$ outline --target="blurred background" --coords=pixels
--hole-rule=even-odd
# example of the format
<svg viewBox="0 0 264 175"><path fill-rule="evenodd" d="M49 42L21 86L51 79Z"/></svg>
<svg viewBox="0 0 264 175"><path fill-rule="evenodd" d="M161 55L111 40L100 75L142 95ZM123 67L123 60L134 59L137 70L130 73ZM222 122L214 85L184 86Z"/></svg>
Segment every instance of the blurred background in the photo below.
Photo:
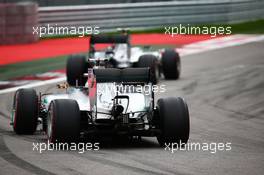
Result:
<svg viewBox="0 0 264 175"><path fill-rule="evenodd" d="M121 3L130 3L143 2L147 2L164 1L176 1L174 0L98 0L100 1L96 0L31 0L32 2L36 2L41 6L55 6L72 5L77 5L94 4L104 4ZM0 0L0 2L25 2L29 0L27 0ZM189 1L187 0L175 0L178 1Z"/></svg>
<svg viewBox="0 0 264 175"><path fill-rule="evenodd" d="M80 38L79 35L51 34L44 34L41 38L32 28L52 26L65 27L90 27L92 28L99 27L100 33L115 33L117 28L131 28L132 37L132 45L142 45L146 44L161 48L168 47L177 48L189 43L207 39L213 39L209 36L191 36L191 35L172 37L164 35L165 31L165 27L176 27L180 24L184 25L204 27L231 27L232 34L264 34L264 0L190 0L182 1L176 0L156 1L145 0L141 1L137 0L118 0L114 1L104 0L29 0L0 0L0 80L9 80L21 76L39 73L44 73L51 70L63 69L65 66L65 61L68 55L73 54L87 54L89 37ZM25 67L28 67L25 72Z"/></svg>
<svg viewBox="0 0 264 175"><path fill-rule="evenodd" d="M164 32L164 26L174 26L179 24L188 25L209 25L207 24L221 25L252 21L258 20L264 18L264 0L200 0L174 1L170 0L164 1L153 1L147 0L143 1L135 0L122 0L112 1L102 0L98 1L94 0L37 0L33 1L21 0L0 0L0 7L2 12L0 15L0 28L5 28L2 26L11 23L12 23L13 29L18 24L24 21L30 24L31 29L33 25L46 26L72 26L76 27L81 26L99 26L101 32L111 32L116 30L116 28L130 28L133 30L153 30L156 32ZM20 6L16 9L12 9L7 7L1 7L4 4L14 3L12 2L19 2L16 6ZM250 24L242 26L244 27L253 28ZM258 30L260 27L254 27L254 30ZM23 10L18 10L22 6ZM23 13L28 15L23 17ZM5 31L9 31L9 29L5 29ZM234 32L237 32L235 27ZM31 39L36 41L36 38ZM14 30L13 34L16 34Z"/></svg>

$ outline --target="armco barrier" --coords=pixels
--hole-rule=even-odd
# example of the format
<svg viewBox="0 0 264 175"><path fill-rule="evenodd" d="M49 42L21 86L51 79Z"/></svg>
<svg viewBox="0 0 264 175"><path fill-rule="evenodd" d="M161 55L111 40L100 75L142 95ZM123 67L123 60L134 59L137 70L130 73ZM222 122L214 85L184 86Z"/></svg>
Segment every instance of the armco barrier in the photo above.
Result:
<svg viewBox="0 0 264 175"><path fill-rule="evenodd" d="M110 4L100 5L65 6L51 7L43 7L39 8L39 21L41 26L53 25L64 26L99 26L102 31L112 31L119 27L125 27L141 29L160 27L171 25L184 24L225 23L237 22L260 19L260 18L264 18L264 0L259 0L201 0L197 1L179 1L159 2L137 3Z"/></svg>
<svg viewBox="0 0 264 175"><path fill-rule="evenodd" d="M38 40L38 35L32 35L32 30L33 26L37 26L38 24L38 5L35 3L6 3L4 4L0 4L0 44L14 44L29 43L34 42Z"/></svg>

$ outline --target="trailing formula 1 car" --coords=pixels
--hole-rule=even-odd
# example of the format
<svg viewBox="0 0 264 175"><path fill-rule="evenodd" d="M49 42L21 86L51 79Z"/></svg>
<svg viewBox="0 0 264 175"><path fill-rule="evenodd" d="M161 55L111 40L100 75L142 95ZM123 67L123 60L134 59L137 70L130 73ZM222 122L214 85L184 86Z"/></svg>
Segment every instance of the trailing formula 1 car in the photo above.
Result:
<svg viewBox="0 0 264 175"><path fill-rule="evenodd" d="M117 136L115 135L138 136L153 136L157 137L159 144L163 145L167 142L179 142L186 143L189 138L189 116L188 107L183 98L177 97L163 98L159 99L155 105L154 93L152 90L154 86L150 80L150 68L128 68L120 69L116 68L98 69L91 68L82 76L88 80L84 86L68 86L68 84L61 84L57 87L64 89L63 93L51 94L37 94L34 89L20 89L15 93L12 114L12 119L11 123L16 134L33 134L37 128L45 131L50 142L69 142L78 141L79 138L90 135L95 136L102 135Z"/></svg>
<svg viewBox="0 0 264 175"><path fill-rule="evenodd" d="M129 36L126 30L123 34L111 35L92 35L90 38L90 45L88 57L75 55L71 56L68 60L67 67L67 77L71 84L75 84L76 79L80 79L87 69L89 67L91 67L96 64L96 60L101 59L105 60L105 64L100 66L107 67L117 68L140 67L149 67L151 71L151 80L155 85L158 81L159 77L163 74L166 79L177 79L180 77L181 67L181 63L179 55L175 49L162 49L158 51L147 51L140 47L131 47ZM112 44L105 49L106 50L96 51L95 45L97 44Z"/></svg>

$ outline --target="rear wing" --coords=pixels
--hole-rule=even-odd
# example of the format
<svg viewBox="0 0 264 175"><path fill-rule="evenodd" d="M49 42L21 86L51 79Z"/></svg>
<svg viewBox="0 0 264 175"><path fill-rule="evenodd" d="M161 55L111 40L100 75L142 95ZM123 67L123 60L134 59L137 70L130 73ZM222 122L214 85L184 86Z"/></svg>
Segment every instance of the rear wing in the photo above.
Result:
<svg viewBox="0 0 264 175"><path fill-rule="evenodd" d="M122 33L124 34L109 35L103 34L95 35L91 35L89 43L89 57L93 57L93 55L96 51L94 45L97 44L127 44L128 47L127 52L128 57L130 57L130 43L129 34L127 33Z"/></svg>
<svg viewBox="0 0 264 175"><path fill-rule="evenodd" d="M112 68L109 68L105 69L94 69L94 74L96 78L96 82L98 83L109 82L115 82L134 83L149 83L150 81L150 69L148 68L128 68L122 69Z"/></svg>
<svg viewBox="0 0 264 175"><path fill-rule="evenodd" d="M99 84L110 83L119 83L123 84L130 85L146 84L151 83L150 78L150 69L148 68L127 68L123 69L111 68L108 68L104 69L95 69L91 70L93 71L92 77L90 77L90 82L88 77L90 105L91 109L95 106L98 106L96 105L97 97L97 88ZM153 97L153 93L149 94ZM111 96L111 93L108 94Z"/></svg>
<svg viewBox="0 0 264 175"><path fill-rule="evenodd" d="M111 43L109 44L114 43L129 43L129 36L128 34L124 34L112 35L101 34L99 35L92 35L90 38L90 45L96 44L96 43L100 44L98 43L104 44Z"/></svg>

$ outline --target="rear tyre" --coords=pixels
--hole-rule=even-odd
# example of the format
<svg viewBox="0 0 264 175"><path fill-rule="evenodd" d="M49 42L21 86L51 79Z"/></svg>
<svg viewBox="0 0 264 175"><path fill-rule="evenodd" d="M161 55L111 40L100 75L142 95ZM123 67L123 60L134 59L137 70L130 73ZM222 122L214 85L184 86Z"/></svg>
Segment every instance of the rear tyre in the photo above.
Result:
<svg viewBox="0 0 264 175"><path fill-rule="evenodd" d="M75 86L78 81L78 86L84 86L87 80L88 79L83 76L84 73L88 72L88 65L87 65L85 56L73 55L75 56L70 56L67 61L66 70L67 81L70 86Z"/></svg>
<svg viewBox="0 0 264 175"><path fill-rule="evenodd" d="M47 120L47 132L48 140L53 143L56 142L73 142L78 140L79 139L80 129L80 112L78 104L75 100L65 99L60 99L58 100L53 100L50 105L49 108Z"/></svg>
<svg viewBox="0 0 264 175"><path fill-rule="evenodd" d="M162 55L162 61L161 59L162 64L163 72L165 79L178 79L180 77L181 69L181 63L179 55L175 50L171 49L166 49Z"/></svg>
<svg viewBox="0 0 264 175"><path fill-rule="evenodd" d="M140 67L149 67L150 69L150 80L153 84L157 84L158 82L159 74L158 69L158 65L157 58L153 55L143 55L141 56L140 56L137 66Z"/></svg>
<svg viewBox="0 0 264 175"><path fill-rule="evenodd" d="M33 89L20 89L16 91L14 98L14 104L13 109L14 109L12 118L13 122L13 130L18 134L32 134L36 131L38 115L38 97L35 90Z"/></svg>
<svg viewBox="0 0 264 175"><path fill-rule="evenodd" d="M189 136L190 125L189 120L189 114L188 107L184 100L183 99L179 97L175 98L176 97L169 97L171 98L160 99L158 100L157 105L158 114L159 118L159 122L158 126L161 130L161 135L157 136L158 141L161 146L164 146L165 143L187 143Z"/></svg>

